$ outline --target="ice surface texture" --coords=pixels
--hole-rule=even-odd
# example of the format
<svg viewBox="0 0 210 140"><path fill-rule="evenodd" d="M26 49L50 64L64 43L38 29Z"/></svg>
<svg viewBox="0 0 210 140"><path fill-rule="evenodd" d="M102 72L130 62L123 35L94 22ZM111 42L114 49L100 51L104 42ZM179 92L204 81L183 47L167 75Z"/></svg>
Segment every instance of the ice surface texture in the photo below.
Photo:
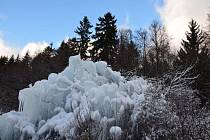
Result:
<svg viewBox="0 0 210 140"><path fill-rule="evenodd" d="M36 139L52 131L56 132L61 136L65 137L68 139L73 139L76 134L78 126L83 122L91 120L98 124L101 129L105 132L104 129L108 129L117 124L118 120L125 110L133 108L135 103L144 100L144 92L148 86L147 82L141 78L137 79L138 80L127 81L121 76L119 72L112 71L111 67L108 67L106 62L99 61L101 62L84 61L80 59L80 56L72 56L69 60L69 66L62 72L58 74L53 73L49 75L48 79L46 80L37 81L34 85L24 89L19 92L19 112L15 112L13 111L0 116L0 137L2 140L13 139L17 139L21 138L25 139L29 138ZM122 130L118 127L113 127L109 130L112 135L120 135Z"/></svg>

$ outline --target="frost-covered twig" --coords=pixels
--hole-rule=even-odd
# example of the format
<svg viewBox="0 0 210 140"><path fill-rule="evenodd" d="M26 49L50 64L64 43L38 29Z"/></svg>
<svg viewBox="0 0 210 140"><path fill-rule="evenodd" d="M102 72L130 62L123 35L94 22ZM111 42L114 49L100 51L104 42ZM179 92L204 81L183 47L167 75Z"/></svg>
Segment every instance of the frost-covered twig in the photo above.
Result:
<svg viewBox="0 0 210 140"><path fill-rule="evenodd" d="M199 75L192 77L184 77L188 75L186 74L189 74L191 70L196 66L194 65L189 67L188 68L180 73L176 73L176 74L170 83L170 84L166 93L167 94L170 92L171 88L175 86L181 84L179 83L184 84L185 82L186 81L191 81L196 79L200 76Z"/></svg>

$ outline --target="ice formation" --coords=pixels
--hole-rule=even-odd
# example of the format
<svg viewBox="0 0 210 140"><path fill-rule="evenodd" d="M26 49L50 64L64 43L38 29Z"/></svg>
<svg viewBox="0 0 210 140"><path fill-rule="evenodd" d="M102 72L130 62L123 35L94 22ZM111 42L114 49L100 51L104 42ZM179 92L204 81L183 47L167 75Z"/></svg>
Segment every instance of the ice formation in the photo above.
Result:
<svg viewBox="0 0 210 140"><path fill-rule="evenodd" d="M90 119L99 124L103 131L104 132L110 129L110 133L114 135L120 135L122 130L118 127L111 127L117 125L118 121L117 121L123 113L125 113L126 109L134 107L136 102L140 102L144 100L144 92L148 86L147 82L141 78L131 81L127 81L121 76L119 72L112 71L111 67L108 67L106 62L99 61L101 62L84 61L80 59L80 56L72 56L69 60L69 66L62 72L58 74L53 73L49 75L48 79L39 81L28 88L24 89L19 92L19 111L17 112L12 111L0 116L0 140L17 139L21 138L24 139L31 138L35 140L52 131L56 132L61 136L70 139L74 138L78 127L80 123L90 120ZM105 139L105 135L100 137Z"/></svg>
<svg viewBox="0 0 210 140"><path fill-rule="evenodd" d="M120 127L116 126L112 126L110 129L110 135L115 139L116 139L120 138L122 131Z"/></svg>

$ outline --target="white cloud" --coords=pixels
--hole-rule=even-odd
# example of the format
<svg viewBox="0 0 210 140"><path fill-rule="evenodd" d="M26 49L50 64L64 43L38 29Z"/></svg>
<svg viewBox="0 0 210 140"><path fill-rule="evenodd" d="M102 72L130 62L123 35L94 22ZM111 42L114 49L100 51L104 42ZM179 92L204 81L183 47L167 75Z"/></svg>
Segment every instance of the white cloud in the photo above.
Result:
<svg viewBox="0 0 210 140"><path fill-rule="evenodd" d="M210 13L210 0L164 0L163 6L161 7L157 7L157 10L161 17L165 25L169 35L171 36L173 40L171 41L173 42L175 46L179 47L181 39L185 38L185 33L188 28L188 24L191 19L195 19L201 27L201 28L205 28L206 27L207 19L207 14Z"/></svg>
<svg viewBox="0 0 210 140"><path fill-rule="evenodd" d="M13 45L12 45L3 39L1 35L0 36L0 56L8 56L8 57L14 54L16 56L18 54L20 54L21 57L24 56L27 51L29 51L29 53L32 57L33 56L42 51L48 46L50 45L48 43L44 41L40 42L31 42L26 44L22 49L18 49L18 47Z"/></svg>
<svg viewBox="0 0 210 140"><path fill-rule="evenodd" d="M8 41L4 39L4 32L0 30L0 56L10 56L14 54L16 57L18 53L19 54L21 55L19 56L24 56L27 51L29 51L29 53L32 57L33 56L37 53L41 52L42 51L48 46L50 45L45 41L39 42L32 42L28 43L22 48L20 48L16 45L15 45Z"/></svg>
<svg viewBox="0 0 210 140"><path fill-rule="evenodd" d="M27 43L20 53L21 56L24 56L28 50L30 52L28 53L32 56L36 55L37 53L41 52L48 46L50 45L46 42L44 41L41 42L33 42Z"/></svg>
<svg viewBox="0 0 210 140"><path fill-rule="evenodd" d="M17 54L18 53L18 49L16 49L12 47L10 47L1 37L0 40L0 56L11 56L13 54Z"/></svg>

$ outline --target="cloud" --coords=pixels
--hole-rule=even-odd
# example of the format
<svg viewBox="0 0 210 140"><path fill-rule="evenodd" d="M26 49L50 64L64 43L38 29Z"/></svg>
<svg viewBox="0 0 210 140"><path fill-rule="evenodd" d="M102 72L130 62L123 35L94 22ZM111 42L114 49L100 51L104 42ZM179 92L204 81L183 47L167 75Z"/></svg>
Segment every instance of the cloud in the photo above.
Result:
<svg viewBox="0 0 210 140"><path fill-rule="evenodd" d="M169 35L173 38L172 42L176 47L176 49L178 49L180 45L181 39L184 39L185 37L185 33L188 29L188 24L191 19L195 19L201 27L202 28L204 29L206 27L207 23L207 14L210 13L210 0L164 0L162 6L158 6L156 7L159 14L164 24L165 25Z"/></svg>
<svg viewBox="0 0 210 140"><path fill-rule="evenodd" d="M20 55L23 56L25 55L28 50L30 52L28 53L32 56L36 55L37 53L41 52L48 46L50 45L46 42L44 41L40 42L33 42L27 43L23 49L21 50Z"/></svg>
<svg viewBox="0 0 210 140"><path fill-rule="evenodd" d="M17 54L18 53L18 49L16 49L10 46L1 38L0 39L0 56L11 56L13 54Z"/></svg>
<svg viewBox="0 0 210 140"><path fill-rule="evenodd" d="M28 43L21 49L20 49L16 46L12 45L3 39L3 38L0 34L0 56L8 56L8 57L12 55L18 56L16 55L20 54L21 57L25 55L28 50L30 52L28 53L32 56L33 56L42 51L48 46L50 45L48 43L44 41L40 42L32 42Z"/></svg>

